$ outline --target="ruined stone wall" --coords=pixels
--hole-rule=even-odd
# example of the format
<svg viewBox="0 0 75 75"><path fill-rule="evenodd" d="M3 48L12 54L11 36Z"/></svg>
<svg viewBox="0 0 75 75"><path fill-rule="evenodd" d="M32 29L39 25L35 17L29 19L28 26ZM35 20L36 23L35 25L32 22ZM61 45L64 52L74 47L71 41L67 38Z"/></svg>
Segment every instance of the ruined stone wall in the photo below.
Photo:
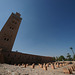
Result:
<svg viewBox="0 0 75 75"><path fill-rule="evenodd" d="M1 52L2 56L3 54L4 63L12 64L16 64L29 63L29 64L36 63L36 64L39 63L43 63L52 62L53 61L52 57L39 56L35 55L25 54L17 52ZM1 58L0 57L0 59L1 59Z"/></svg>

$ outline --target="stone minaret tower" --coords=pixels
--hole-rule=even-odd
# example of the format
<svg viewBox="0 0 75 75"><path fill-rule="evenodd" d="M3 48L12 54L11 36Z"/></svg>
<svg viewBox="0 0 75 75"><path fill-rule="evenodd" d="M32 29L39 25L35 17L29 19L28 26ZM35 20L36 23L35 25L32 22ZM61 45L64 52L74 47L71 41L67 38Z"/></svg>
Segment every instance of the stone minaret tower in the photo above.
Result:
<svg viewBox="0 0 75 75"><path fill-rule="evenodd" d="M0 50L3 51L11 51L16 37L18 31L22 18L21 18L19 13L16 12L16 14L12 13L10 17L9 18L0 32Z"/></svg>

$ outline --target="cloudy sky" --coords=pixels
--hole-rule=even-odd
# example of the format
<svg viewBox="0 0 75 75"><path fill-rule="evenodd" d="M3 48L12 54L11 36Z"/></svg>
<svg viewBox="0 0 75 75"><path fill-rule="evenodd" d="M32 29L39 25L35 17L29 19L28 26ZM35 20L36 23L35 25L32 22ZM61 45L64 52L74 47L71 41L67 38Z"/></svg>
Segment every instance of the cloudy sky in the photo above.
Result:
<svg viewBox="0 0 75 75"><path fill-rule="evenodd" d="M71 50L69 48L72 46L75 52L75 0L0 0L0 31L1 29L4 25L7 20L13 11L14 13L19 12L21 14L22 20L17 36L13 47L13 51L17 51L16 50L20 52L31 54L41 55L46 56L57 56L64 55L66 56L67 52L68 53L72 54Z"/></svg>

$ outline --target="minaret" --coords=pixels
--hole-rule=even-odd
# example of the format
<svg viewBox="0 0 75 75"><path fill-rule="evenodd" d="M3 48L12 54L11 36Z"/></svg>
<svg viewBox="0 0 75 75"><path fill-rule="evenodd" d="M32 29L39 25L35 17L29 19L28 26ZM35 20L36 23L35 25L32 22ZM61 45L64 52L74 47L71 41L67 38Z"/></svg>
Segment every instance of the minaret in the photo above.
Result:
<svg viewBox="0 0 75 75"><path fill-rule="evenodd" d="M19 13L16 12L16 14L12 13L9 18L0 32L0 51L2 48L2 51L11 51L16 37L18 31L22 18L21 18Z"/></svg>

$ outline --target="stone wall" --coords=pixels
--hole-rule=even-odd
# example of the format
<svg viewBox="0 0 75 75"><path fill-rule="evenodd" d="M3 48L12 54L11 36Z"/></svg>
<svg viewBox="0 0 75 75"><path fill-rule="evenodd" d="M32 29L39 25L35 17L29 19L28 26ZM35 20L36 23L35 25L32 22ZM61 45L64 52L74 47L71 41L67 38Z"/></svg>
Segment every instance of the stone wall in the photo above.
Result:
<svg viewBox="0 0 75 75"><path fill-rule="evenodd" d="M0 59L4 59L0 61L1 62L11 64L19 64L26 63L24 64L28 63L30 64L34 63L38 64L36 63L43 63L52 62L53 61L52 57L40 56L36 55L26 54L18 52L1 52L0 55L4 57L0 57Z"/></svg>

